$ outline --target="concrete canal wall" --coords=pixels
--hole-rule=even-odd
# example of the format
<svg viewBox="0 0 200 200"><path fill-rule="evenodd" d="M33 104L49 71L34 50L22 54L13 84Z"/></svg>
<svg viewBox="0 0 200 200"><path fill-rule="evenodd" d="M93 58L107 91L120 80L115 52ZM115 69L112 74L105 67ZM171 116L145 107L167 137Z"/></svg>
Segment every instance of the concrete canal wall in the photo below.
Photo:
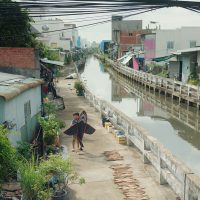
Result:
<svg viewBox="0 0 200 200"><path fill-rule="evenodd" d="M159 175L160 184L169 184L176 193L184 200L200 200L200 178L196 175L188 168L181 162L176 159L168 150L164 148L162 144L160 144L158 140L153 137L143 128L135 122L130 118L118 110L106 101L100 99L94 95L86 88L85 96L92 105L100 112L109 117L110 120L117 129L123 130L126 134L127 139L129 143L133 143L142 154L143 158L145 164L152 164L155 168Z"/></svg>
<svg viewBox="0 0 200 200"><path fill-rule="evenodd" d="M158 140L151 136L149 132L139 125L133 120L106 101L99 98L90 92L86 85L85 87L85 96L91 104L93 106L100 112L108 117L115 127L124 131L126 135L128 144L133 144L141 153L143 157L144 164L149 164L153 165L156 171L158 172L160 184L169 184L170 186L182 200L200 200L200 177L192 172L185 164L173 156L171 152L164 147Z"/></svg>
<svg viewBox="0 0 200 200"><path fill-rule="evenodd" d="M192 103L196 105L199 110L200 102L200 87L198 86L193 85L185 84L179 81L177 81L167 78L165 78L154 75L140 71L137 71L133 69L120 64L113 61L100 55L96 55L96 57L101 59L105 59L106 62L111 65L113 69L125 76L139 83L145 87L146 88L147 87L150 89L154 90L154 92L159 92L159 95L162 91L165 95L171 95L172 99L174 98L178 98L180 103L181 101L185 102L189 105Z"/></svg>

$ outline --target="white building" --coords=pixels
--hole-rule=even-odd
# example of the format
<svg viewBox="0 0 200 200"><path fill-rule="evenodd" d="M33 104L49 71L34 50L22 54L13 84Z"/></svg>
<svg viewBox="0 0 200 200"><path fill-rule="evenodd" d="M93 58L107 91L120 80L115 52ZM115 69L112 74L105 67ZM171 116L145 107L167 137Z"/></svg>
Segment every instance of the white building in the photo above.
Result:
<svg viewBox="0 0 200 200"><path fill-rule="evenodd" d="M66 38L70 38L70 39L72 42L72 48L78 47L77 46L78 36L78 32L76 28L76 25L74 24L66 24L65 22L64 26L66 30L64 33L64 35Z"/></svg>
<svg viewBox="0 0 200 200"><path fill-rule="evenodd" d="M200 47L193 47L195 48L183 49L172 53L177 56L176 57L176 58L170 61L169 62L169 74L170 78L173 78L174 75L178 75L179 80L185 83L187 83L190 75L192 71L193 73L195 70L199 77L200 75Z"/></svg>
<svg viewBox="0 0 200 200"><path fill-rule="evenodd" d="M9 137L10 140L13 145L16 145L17 141L31 141L33 135L37 130L38 126L37 119L41 114L41 88L42 80L39 79L29 78L20 75L16 75L5 73L0 73L0 124L5 124L9 129L11 133Z"/></svg>
<svg viewBox="0 0 200 200"><path fill-rule="evenodd" d="M78 32L76 29L76 25L74 24L65 24L65 22L60 19L49 19L47 20L38 20L31 24L33 28L32 28L34 32L35 32L38 34L38 38L37 39L45 44L49 47L54 49L58 48L62 48L64 50L71 50L71 49L76 47L78 36Z"/></svg>
<svg viewBox="0 0 200 200"><path fill-rule="evenodd" d="M181 49L185 49L195 47L195 46L200 45L200 27L183 27L181 28L169 30L153 30L152 33L142 35L142 39L145 53L145 60L147 61L153 59L151 58L163 57L169 55L173 52Z"/></svg>

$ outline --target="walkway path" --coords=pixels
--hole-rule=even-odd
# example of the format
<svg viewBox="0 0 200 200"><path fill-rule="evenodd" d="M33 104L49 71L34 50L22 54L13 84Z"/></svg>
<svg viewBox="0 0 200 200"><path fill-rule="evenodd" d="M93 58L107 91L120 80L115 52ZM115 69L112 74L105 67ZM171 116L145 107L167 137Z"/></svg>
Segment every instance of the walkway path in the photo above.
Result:
<svg viewBox="0 0 200 200"><path fill-rule="evenodd" d="M77 170L81 176L85 177L87 183L81 186L77 184L70 185L71 192L70 193L70 200L124 200L122 199L131 200L147 199L158 200L175 200L176 197L169 187L159 185L158 181L158 177L153 170L152 166L143 164L141 156L134 148L118 144L115 140L113 135L107 132L101 125L100 113L95 112L94 108L90 106L86 100L82 97L77 97L73 88L74 80L60 80L58 85L60 89L59 94L64 97L66 109L58 112L59 118L65 121L69 127L72 117L72 113L79 111L83 109L87 111L89 120L89 124L96 128L96 133L91 136L85 135L84 140L85 149L83 154L73 153L71 151L71 142L72 138L62 134L62 144L68 147L68 152L72 157ZM115 178L115 182L119 184L117 186L114 182L114 172L116 176L116 169L112 169L111 166L118 164L122 164L122 166L126 168L127 164L131 167L126 173L129 177L125 179L129 182L128 186L121 186L123 181L119 176ZM123 160L115 161L107 161L104 155L104 151L112 151L115 150L123 157ZM132 189L132 194L128 190ZM134 192L135 197L133 197ZM131 197L127 197L132 195Z"/></svg>

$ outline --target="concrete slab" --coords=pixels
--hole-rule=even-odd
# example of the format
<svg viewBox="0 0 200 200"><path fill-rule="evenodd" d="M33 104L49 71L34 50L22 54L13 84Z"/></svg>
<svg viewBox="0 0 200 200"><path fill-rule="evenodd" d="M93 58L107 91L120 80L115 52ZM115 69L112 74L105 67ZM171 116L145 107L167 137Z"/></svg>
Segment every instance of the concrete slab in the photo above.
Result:
<svg viewBox="0 0 200 200"><path fill-rule="evenodd" d="M155 200L175 200L176 196L169 187L159 185L158 176L151 165L144 165L141 156L135 148L121 145L116 142L112 134L108 133L101 125L100 113L96 112L94 108L90 106L84 97L77 97L73 88L74 80L66 80L60 79L58 85L60 91L59 95L64 97L66 109L58 112L59 118L65 121L68 127L71 121L73 112L80 111L84 109L88 114L89 123L97 129L94 135L84 135L84 142L85 148L83 154L73 153L71 151L71 144L72 138L68 136L64 135L61 136L62 144L67 147L66 153L67 151L73 159L76 168L80 175L86 178L86 184L81 186L77 184L70 185L70 200L121 200L125 199L122 193L114 183L113 170L109 167L114 164L130 164L133 173L133 177L139 181L140 185L146 192L150 199ZM121 161L107 161L103 155L104 151L108 151L110 150L117 150L125 159Z"/></svg>

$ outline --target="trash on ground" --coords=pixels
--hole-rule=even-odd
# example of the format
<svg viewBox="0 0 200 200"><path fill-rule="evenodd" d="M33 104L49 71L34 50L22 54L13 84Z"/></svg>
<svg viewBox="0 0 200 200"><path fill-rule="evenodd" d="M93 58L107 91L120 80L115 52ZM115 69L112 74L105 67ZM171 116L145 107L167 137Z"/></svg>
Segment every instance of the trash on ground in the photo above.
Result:
<svg viewBox="0 0 200 200"><path fill-rule="evenodd" d="M120 164L116 164L118 165L112 165L111 168L114 172L114 181L115 183L122 192L125 197L126 200L148 200L150 199L143 188L140 185L139 181L135 178L134 179L133 174L131 170L129 169L132 168L128 165Z"/></svg>
<svg viewBox="0 0 200 200"><path fill-rule="evenodd" d="M78 74L74 73L69 75L65 78L68 79L77 79L77 75Z"/></svg>
<svg viewBox="0 0 200 200"><path fill-rule="evenodd" d="M114 151L104 151L104 155L105 155L107 161L114 161L123 160L123 156L120 155L117 151L113 150Z"/></svg>

